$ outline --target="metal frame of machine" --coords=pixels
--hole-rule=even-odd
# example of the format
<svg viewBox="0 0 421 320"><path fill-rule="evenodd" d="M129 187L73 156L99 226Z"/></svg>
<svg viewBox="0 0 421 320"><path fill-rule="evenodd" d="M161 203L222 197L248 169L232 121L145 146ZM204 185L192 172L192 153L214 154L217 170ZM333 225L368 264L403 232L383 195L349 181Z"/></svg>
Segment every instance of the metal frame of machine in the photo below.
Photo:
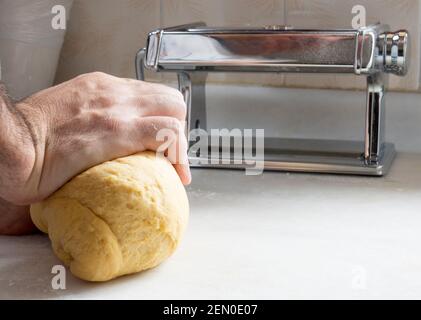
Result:
<svg viewBox="0 0 421 320"><path fill-rule="evenodd" d="M407 73L409 58L408 41L408 31L389 32L388 26L380 24L355 30L305 30L282 26L272 26L261 28L208 28L203 22L175 27L157 30L149 34L146 47L140 50L136 57L137 78L144 80L144 68L160 72L174 72L178 74L179 88L183 94L188 109L187 116L187 135L191 146L195 142L191 134L194 130L207 130L206 115L205 85L208 72L342 73L365 76L367 80L367 94L364 141L314 140L295 140L269 137L265 143L264 168L270 170L350 174L381 176L387 173L395 156L395 146L384 141L385 121L385 95L388 73L403 76ZM222 153L202 155L190 147L189 156L194 166L234 168L245 168L251 164L245 157L240 164L223 161L219 163L197 160L216 157L222 160Z"/></svg>

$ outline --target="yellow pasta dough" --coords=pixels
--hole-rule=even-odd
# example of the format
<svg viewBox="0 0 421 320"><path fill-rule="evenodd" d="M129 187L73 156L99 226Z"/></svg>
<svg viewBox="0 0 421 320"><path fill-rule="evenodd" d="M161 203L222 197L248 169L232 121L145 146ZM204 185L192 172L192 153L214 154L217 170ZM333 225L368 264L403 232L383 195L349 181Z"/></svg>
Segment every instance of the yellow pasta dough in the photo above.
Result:
<svg viewBox="0 0 421 320"><path fill-rule="evenodd" d="M31 217L36 226L42 231L49 234L54 252L70 269L75 276L90 281L103 281L155 267L171 255L177 247L188 222L189 206L185 190L175 170L169 161L162 157L158 157L152 152L143 152L138 154L100 164L75 177L47 199L40 203L31 206Z"/></svg>

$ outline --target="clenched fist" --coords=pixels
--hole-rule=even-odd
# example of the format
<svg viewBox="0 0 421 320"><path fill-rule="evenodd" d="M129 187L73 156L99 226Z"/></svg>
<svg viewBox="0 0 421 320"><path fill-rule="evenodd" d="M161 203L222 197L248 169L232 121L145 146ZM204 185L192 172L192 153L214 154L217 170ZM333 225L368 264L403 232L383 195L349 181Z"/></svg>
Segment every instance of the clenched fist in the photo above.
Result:
<svg viewBox="0 0 421 320"><path fill-rule="evenodd" d="M3 149L0 159L0 167L2 174L0 180L0 197L8 203L24 205L39 201L47 197L75 175L99 163L145 150L157 151L163 143L157 136L161 129L171 133L165 143L174 147L178 154L169 157L184 184L189 184L191 179L187 158L187 143L184 133L183 126L186 114L186 106L179 91L163 85L128 79L123 79L97 72L83 75L64 83L37 93L14 105L0 101L0 145ZM0 234L2 229L2 212L0 212Z"/></svg>

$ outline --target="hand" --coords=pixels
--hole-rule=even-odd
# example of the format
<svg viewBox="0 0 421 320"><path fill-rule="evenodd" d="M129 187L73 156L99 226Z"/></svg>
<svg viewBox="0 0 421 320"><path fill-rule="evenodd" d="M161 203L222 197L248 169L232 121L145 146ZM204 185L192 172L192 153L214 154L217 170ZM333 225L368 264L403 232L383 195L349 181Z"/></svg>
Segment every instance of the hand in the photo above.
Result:
<svg viewBox="0 0 421 320"><path fill-rule="evenodd" d="M28 204L39 201L47 197L75 175L99 163L145 150L156 151L163 142L157 140L157 133L162 129L170 129L173 134L170 140L179 152L177 157L170 157L183 183L189 185L191 178L187 158L187 143L181 123L185 121L186 107L180 92L167 86L128 79L123 79L100 73L93 73L83 75L59 85L40 92L16 104L17 113L21 119L16 122L25 123L32 140L32 147L26 148L24 167L16 173L16 185L0 191L0 196L8 201L18 204Z"/></svg>

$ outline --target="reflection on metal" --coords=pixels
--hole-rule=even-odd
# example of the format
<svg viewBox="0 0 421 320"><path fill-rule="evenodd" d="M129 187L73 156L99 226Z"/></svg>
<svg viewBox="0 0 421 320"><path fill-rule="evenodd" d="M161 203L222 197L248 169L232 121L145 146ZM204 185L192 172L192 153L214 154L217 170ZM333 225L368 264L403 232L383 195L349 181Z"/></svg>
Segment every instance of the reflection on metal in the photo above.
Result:
<svg viewBox="0 0 421 320"><path fill-rule="evenodd" d="M297 29L287 26L269 26L261 28L209 28L203 22L158 30L150 32L146 48L139 51L136 60L137 79L144 79L144 67L159 72L178 72L179 88L184 96L188 108L187 117L187 132L196 129L207 130L205 88L207 72L245 72L340 73L360 75L367 77L367 96L365 140L361 142L267 139L273 144L265 147L264 158L265 169L279 170L374 175L383 175L388 171L395 154L393 145L384 142L384 96L388 73L403 76L407 73L409 62L409 40L407 31L389 32L388 26L380 24L355 30L309 30ZM200 153L195 152L190 155L196 165L211 167L245 167L248 159L244 159L244 164L211 165L209 159L200 159ZM343 145L347 150L352 145L353 152L343 152ZM286 142L289 146L287 151L283 146ZM320 149L313 150L316 144ZM325 153L326 145L330 151Z"/></svg>

